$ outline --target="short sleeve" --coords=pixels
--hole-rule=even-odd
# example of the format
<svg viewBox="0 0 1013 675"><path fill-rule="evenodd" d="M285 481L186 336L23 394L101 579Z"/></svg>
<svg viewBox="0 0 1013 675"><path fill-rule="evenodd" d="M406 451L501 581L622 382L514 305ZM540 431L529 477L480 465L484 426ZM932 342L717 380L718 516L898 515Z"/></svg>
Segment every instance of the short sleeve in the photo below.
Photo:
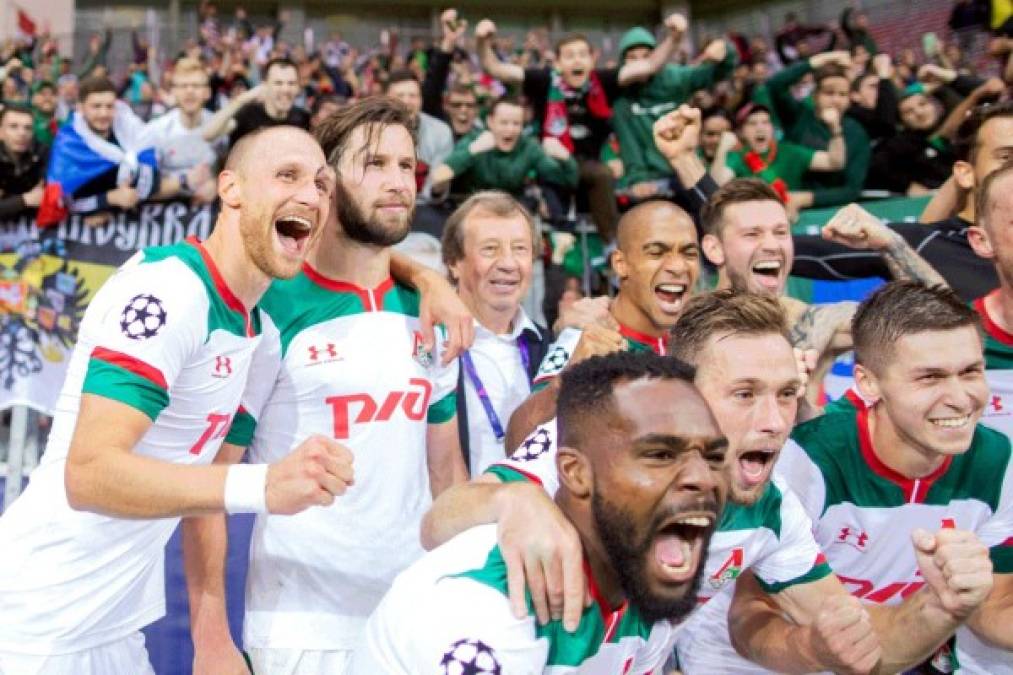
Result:
<svg viewBox="0 0 1013 675"><path fill-rule="evenodd" d="M780 534L769 549L764 551L751 568L762 588L769 593L775 593L791 586L812 582L827 576L832 572L813 535L812 522L795 493L779 480L775 480L775 486L783 492L778 515L780 522Z"/></svg>
<svg viewBox="0 0 1013 675"><path fill-rule="evenodd" d="M559 487L558 471L556 466L557 444L557 424L555 418L546 423L537 427L518 447L507 459L497 461L484 472L495 476L503 482L530 481L541 485L550 496L554 496Z"/></svg>
<svg viewBox="0 0 1013 675"><path fill-rule="evenodd" d="M440 363L446 344L447 335L443 327L437 327L437 333L441 337L432 368L432 380L433 390L427 415L427 423L432 424L441 424L449 421L455 417L457 410L457 389L459 360L455 359L445 366Z"/></svg>
<svg viewBox="0 0 1013 675"><path fill-rule="evenodd" d="M262 335L259 343L252 356L248 377L239 408L224 442L247 448L252 443L257 423L273 392L282 363L282 354L280 333L265 311L259 310L261 314L262 324Z"/></svg>
<svg viewBox="0 0 1013 675"><path fill-rule="evenodd" d="M142 254L138 254L106 282L90 306L78 340L79 348L91 349L81 394L93 394L130 405L154 421L169 402L169 391L192 356L202 345L206 334L209 300L204 285L186 265L174 257L150 264L142 261Z"/></svg>
<svg viewBox="0 0 1013 675"><path fill-rule="evenodd" d="M993 515L975 531L982 543L989 547L994 573L999 574L1013 574L1013 459L1009 459L1007 463L998 505Z"/></svg>
<svg viewBox="0 0 1013 675"><path fill-rule="evenodd" d="M567 328L562 331L557 339L549 347L535 375L533 382L533 389L537 391L545 386L550 380L558 375L569 361L580 339L582 332L575 328Z"/></svg>
<svg viewBox="0 0 1013 675"><path fill-rule="evenodd" d="M775 476L781 479L784 485L794 493L810 521L818 520L822 515L826 497L826 483L822 472L805 451L796 441L790 439L785 445L775 467Z"/></svg>

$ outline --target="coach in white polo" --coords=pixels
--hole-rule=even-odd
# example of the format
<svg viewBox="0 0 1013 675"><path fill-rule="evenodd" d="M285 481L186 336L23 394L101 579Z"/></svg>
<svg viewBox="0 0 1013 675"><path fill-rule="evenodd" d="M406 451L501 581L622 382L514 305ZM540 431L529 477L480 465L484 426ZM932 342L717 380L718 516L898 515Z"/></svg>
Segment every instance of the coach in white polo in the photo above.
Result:
<svg viewBox="0 0 1013 675"><path fill-rule="evenodd" d="M546 330L533 322L520 305L529 288L538 237L533 219L524 207L507 193L496 191L482 191L472 195L447 219L442 236L442 257L463 301L477 319L474 344L461 358L457 402L461 444L471 475L476 476L492 463L505 457L504 438L508 420L515 409L530 393L530 382L551 339Z"/></svg>

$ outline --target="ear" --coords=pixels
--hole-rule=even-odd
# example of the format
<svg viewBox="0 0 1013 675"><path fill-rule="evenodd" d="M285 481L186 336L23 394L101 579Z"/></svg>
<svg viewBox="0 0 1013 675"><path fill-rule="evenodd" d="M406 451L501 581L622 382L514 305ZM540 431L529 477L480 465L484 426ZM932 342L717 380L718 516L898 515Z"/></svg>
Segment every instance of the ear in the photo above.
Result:
<svg viewBox="0 0 1013 675"><path fill-rule="evenodd" d="M557 453L557 469L561 484L566 487L567 491L578 499L586 499L590 498L593 481L591 468L587 456L575 449L565 446L559 446Z"/></svg>
<svg viewBox="0 0 1013 675"><path fill-rule="evenodd" d="M990 260L995 259L995 251L991 241L985 228L976 225L968 228L967 235L968 242L973 250L979 257Z"/></svg>
<svg viewBox="0 0 1013 675"><path fill-rule="evenodd" d="M973 166L966 161L960 160L954 163L952 169L952 174L957 185L961 190L970 191L974 189L975 183Z"/></svg>
<svg viewBox="0 0 1013 675"><path fill-rule="evenodd" d="M853 376L855 380L858 391L863 398L874 403L879 401L881 397L881 390L877 379L874 373L865 366L855 363Z"/></svg>
<svg viewBox="0 0 1013 675"><path fill-rule="evenodd" d="M621 280L625 280L629 275L629 267L622 250L617 248L612 254L611 259L611 266L617 277Z"/></svg>
<svg viewBox="0 0 1013 675"><path fill-rule="evenodd" d="M451 281L455 283L459 283L460 279L460 268L463 260L459 260L447 266L450 275Z"/></svg>
<svg viewBox="0 0 1013 675"><path fill-rule="evenodd" d="M722 245L718 237L712 234L705 234L701 241L701 247L706 258L715 266L722 266L725 262L725 257Z"/></svg>
<svg viewBox="0 0 1013 675"><path fill-rule="evenodd" d="M240 182L237 173L232 170L223 170L218 177L218 194L223 204L235 209L239 209L242 203Z"/></svg>

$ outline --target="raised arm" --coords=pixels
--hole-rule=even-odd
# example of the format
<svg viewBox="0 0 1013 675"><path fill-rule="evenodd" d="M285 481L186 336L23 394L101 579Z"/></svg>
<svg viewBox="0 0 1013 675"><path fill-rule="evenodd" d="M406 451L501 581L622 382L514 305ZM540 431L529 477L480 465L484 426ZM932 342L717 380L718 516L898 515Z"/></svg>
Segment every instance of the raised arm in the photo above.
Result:
<svg viewBox="0 0 1013 675"><path fill-rule="evenodd" d="M808 170L815 171L838 171L846 167L846 146L842 130L840 113L834 108L827 108L821 112L821 119L829 128L831 132L831 138L826 151L815 151Z"/></svg>
<svg viewBox="0 0 1013 675"><path fill-rule="evenodd" d="M504 84L509 85L521 84L524 79L524 70L520 65L502 62L495 53L492 43L496 33L496 26L490 19L484 19L475 27L475 35L477 43L477 49L481 65L484 71Z"/></svg>
<svg viewBox="0 0 1013 675"><path fill-rule="evenodd" d="M654 48L647 59L632 61L622 65L618 73L618 82L622 86L644 81L648 79L656 73L667 63L686 32L687 22L684 16L678 13L672 13L665 20L666 34L662 41Z"/></svg>
<svg viewBox="0 0 1013 675"><path fill-rule="evenodd" d="M230 133L235 126L234 118L241 109L248 104L258 100L262 97L264 90L264 85L260 84L235 97L211 117L201 128L202 137L205 141L210 142L225 134Z"/></svg>

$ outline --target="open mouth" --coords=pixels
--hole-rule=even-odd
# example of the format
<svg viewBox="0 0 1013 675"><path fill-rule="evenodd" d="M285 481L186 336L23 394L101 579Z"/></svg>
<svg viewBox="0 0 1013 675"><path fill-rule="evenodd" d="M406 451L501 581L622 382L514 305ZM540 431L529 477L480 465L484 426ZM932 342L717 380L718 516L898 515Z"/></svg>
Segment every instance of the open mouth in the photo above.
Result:
<svg viewBox="0 0 1013 675"><path fill-rule="evenodd" d="M308 218L292 214L279 216L274 222L274 228L282 247L286 252L296 255L300 255L304 252L313 228L312 222Z"/></svg>
<svg viewBox="0 0 1013 675"><path fill-rule="evenodd" d="M667 313L672 314L677 314L681 309L689 287L685 284L679 283L663 283L655 286L654 291L656 297L662 310Z"/></svg>
<svg viewBox="0 0 1013 675"><path fill-rule="evenodd" d="M740 482L749 487L754 487L761 484L767 480L776 452L772 450L750 450L740 454L736 460Z"/></svg>
<svg viewBox="0 0 1013 675"><path fill-rule="evenodd" d="M497 279L499 280L492 280L488 283L493 290L506 294L514 292L519 286L520 281L514 280Z"/></svg>
<svg viewBox="0 0 1013 675"><path fill-rule="evenodd" d="M779 260L762 260L754 263L751 269L752 274L760 283L764 287L776 289L780 281L784 266L783 262Z"/></svg>
<svg viewBox="0 0 1013 675"><path fill-rule="evenodd" d="M937 427L947 429L962 429L969 425L971 419L971 415L963 415L965 416L943 417L930 419L930 422Z"/></svg>
<svg viewBox="0 0 1013 675"><path fill-rule="evenodd" d="M654 559L658 566L664 582L679 584L689 582L694 576L702 554L704 541L713 528L716 521L716 514L709 512L697 512L678 516L670 520L659 529L654 539L653 549Z"/></svg>

